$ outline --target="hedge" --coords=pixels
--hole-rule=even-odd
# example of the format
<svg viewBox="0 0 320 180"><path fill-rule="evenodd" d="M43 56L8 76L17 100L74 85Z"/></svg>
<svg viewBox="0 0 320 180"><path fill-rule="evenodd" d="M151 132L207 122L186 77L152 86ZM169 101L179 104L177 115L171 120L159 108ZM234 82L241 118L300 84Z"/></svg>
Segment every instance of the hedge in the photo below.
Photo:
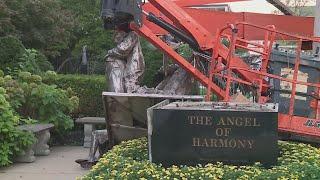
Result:
<svg viewBox="0 0 320 180"><path fill-rule="evenodd" d="M100 75L81 75L77 74L71 75L70 74L66 75L61 74L55 75L47 73L43 78L45 82L55 84L59 87L64 89L71 88L76 94L79 98L79 109L74 114L75 117L82 117L86 116L99 117L104 117L104 111L102 99L102 92L106 90L106 80L104 76Z"/></svg>
<svg viewBox="0 0 320 180"><path fill-rule="evenodd" d="M237 166L225 165L221 163L211 164L204 166L198 165L197 167L179 166L173 166L169 168L164 168L160 165L153 164L148 161L147 148L147 139L145 138L124 142L114 148L103 156L99 161L86 176L82 177L82 180L107 179L320 179L320 149L311 146L306 144L279 141L280 153L277 165L268 169L264 168L261 164L257 163L251 166Z"/></svg>

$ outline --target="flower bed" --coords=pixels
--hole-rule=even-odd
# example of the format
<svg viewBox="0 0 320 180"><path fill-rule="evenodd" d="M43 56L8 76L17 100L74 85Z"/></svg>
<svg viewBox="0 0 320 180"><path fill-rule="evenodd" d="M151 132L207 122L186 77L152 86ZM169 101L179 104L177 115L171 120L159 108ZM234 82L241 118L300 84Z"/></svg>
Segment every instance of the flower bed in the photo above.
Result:
<svg viewBox="0 0 320 180"><path fill-rule="evenodd" d="M94 166L92 170L87 175L82 178L83 180L98 179L172 179L176 178L181 179L320 179L320 149L310 146L310 145L287 142L279 142L280 152L280 156L278 159L278 165L268 169L264 168L258 163L252 166L236 166L224 165L221 163L213 164L209 164L205 166L190 167L184 166L179 167L175 166L168 168L164 168L160 165L153 164L148 161L147 148L147 139L145 138L125 142L115 147L101 158L98 164Z"/></svg>

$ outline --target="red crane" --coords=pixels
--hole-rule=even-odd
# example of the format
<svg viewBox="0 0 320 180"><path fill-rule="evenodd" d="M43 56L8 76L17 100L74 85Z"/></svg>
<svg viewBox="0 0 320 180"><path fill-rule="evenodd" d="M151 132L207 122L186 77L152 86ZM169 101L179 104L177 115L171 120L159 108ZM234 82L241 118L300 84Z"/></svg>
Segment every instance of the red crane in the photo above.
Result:
<svg viewBox="0 0 320 180"><path fill-rule="evenodd" d="M279 103L282 108L279 113L279 131L320 138L320 62L315 60L304 60L302 54L302 49L312 49L312 43L320 41L320 39L313 37L314 23L314 17L301 17L291 16L292 12L277 1L269 1L289 16L274 15L268 14L223 12L191 8L196 5L239 1L241 0L190 0L186 1L180 0L173 1L169 0L151 0L147 3L137 0L128 1L124 0L104 0L102 15L107 28L126 23L130 24L130 28L138 33L165 53L200 82L209 89L207 96L208 101L213 92L221 101L229 102L232 94L232 88L234 84L245 86L256 98L255 102L263 104L270 102ZM198 67L181 56L161 39L161 35L170 34L188 44L195 52L195 60L206 64L205 70ZM295 53L287 67L280 67L275 65L278 61L272 52L277 40L292 40L296 45ZM235 53L240 49L257 54L261 59L260 68L254 68L243 58ZM302 103L302 112L305 108L310 113L301 115L298 111ZM282 83L288 86L289 90L280 89ZM312 69L307 76L303 69ZM300 92L301 88L306 91ZM223 81L222 85L218 80Z"/></svg>

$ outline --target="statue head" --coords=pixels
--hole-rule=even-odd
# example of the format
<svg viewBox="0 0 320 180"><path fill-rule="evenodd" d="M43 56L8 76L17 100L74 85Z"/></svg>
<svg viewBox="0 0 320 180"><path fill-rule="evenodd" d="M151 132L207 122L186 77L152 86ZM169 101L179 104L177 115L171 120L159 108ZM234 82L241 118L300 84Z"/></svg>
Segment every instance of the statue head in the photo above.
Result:
<svg viewBox="0 0 320 180"><path fill-rule="evenodd" d="M128 34L124 31L119 30L115 31L114 38L114 42L117 44L123 41L123 40L127 35Z"/></svg>
<svg viewBox="0 0 320 180"><path fill-rule="evenodd" d="M122 23L124 24L120 24L116 26L114 37L114 42L117 43L122 42L125 36L131 31L132 31L129 26L129 23Z"/></svg>

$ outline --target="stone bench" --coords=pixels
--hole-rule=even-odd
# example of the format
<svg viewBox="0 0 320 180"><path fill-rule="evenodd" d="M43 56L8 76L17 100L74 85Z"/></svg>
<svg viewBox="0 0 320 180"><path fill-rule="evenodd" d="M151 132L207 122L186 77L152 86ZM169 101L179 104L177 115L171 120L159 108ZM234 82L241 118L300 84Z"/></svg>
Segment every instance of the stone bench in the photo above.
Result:
<svg viewBox="0 0 320 180"><path fill-rule="evenodd" d="M35 160L35 155L38 156L46 156L50 154L50 152L48 144L47 144L50 138L50 130L55 126L52 124L32 124L30 125L22 125L17 127L18 129L34 133L36 138L36 142L28 149L24 151L24 152L17 157L16 157L14 161L17 162L34 162Z"/></svg>
<svg viewBox="0 0 320 180"><path fill-rule="evenodd" d="M82 145L86 148L90 148L91 146L92 137L92 132L96 130L96 125L105 125L106 123L106 122L104 117L84 117L82 118L78 118L76 121L76 123L80 124L84 124L84 145Z"/></svg>

